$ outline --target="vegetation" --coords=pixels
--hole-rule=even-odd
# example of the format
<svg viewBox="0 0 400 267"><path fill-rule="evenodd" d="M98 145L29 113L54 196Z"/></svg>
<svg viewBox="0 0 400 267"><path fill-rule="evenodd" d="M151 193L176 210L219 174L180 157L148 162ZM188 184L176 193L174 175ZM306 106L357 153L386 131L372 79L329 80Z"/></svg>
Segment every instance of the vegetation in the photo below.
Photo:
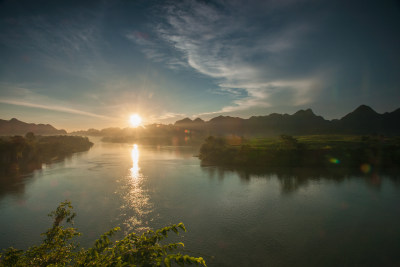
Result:
<svg viewBox="0 0 400 267"><path fill-rule="evenodd" d="M76 228L69 227L65 228L61 225L65 221L73 225L73 219L76 215L72 211L72 207L69 201L65 201L60 204L57 209L48 215L53 218L53 225L43 234L45 237L42 243L38 246L31 247L25 251L16 249L11 247L4 251L0 256L0 266L163 266L171 266L171 263L175 263L181 266L188 264L194 264L206 266L205 261L200 257L194 257L175 252L185 245L181 243L162 244L161 241L165 239L171 231L179 235L179 230L187 231L182 223L165 227L155 231L150 230L140 235L132 233L119 240L112 242L109 238L120 228L115 228L105 233L94 243L93 247L86 249L78 249L79 244L72 240L80 235Z"/></svg>
<svg viewBox="0 0 400 267"><path fill-rule="evenodd" d="M86 151L93 145L88 139L88 138L76 136L35 136L32 132L28 132L25 137L19 136L6 137L0 138L0 174L27 172L31 171L35 169L40 169L42 164L48 162L62 159L72 154L72 153Z"/></svg>
<svg viewBox="0 0 400 267"><path fill-rule="evenodd" d="M364 136L326 135L304 136L297 138L286 135L282 135L278 138L269 138L244 140L238 145L231 145L228 138L222 138L208 137L205 142L201 147L199 156L203 164L221 165L226 166L267 168L276 167L326 167L337 166L349 168L360 168L364 163L370 166L389 167L398 167L400 163L400 139L397 137L393 138L389 138L381 136Z"/></svg>

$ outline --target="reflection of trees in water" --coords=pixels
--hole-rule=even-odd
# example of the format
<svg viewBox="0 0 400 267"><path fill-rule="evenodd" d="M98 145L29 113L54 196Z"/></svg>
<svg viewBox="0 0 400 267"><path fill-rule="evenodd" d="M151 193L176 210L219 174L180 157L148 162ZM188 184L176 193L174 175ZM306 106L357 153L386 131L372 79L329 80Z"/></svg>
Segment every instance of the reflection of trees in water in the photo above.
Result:
<svg viewBox="0 0 400 267"><path fill-rule="evenodd" d="M23 195L25 191L25 185L24 180L27 178L20 175L10 175L6 176L0 176L0 200L8 194L19 195Z"/></svg>
<svg viewBox="0 0 400 267"><path fill-rule="evenodd" d="M14 195L23 195L25 192L25 184L37 174L34 173L40 173L43 171L42 167L45 166L49 167L56 163L58 167L63 167L67 165L67 163L71 162L74 157L80 157L84 156L87 152L80 152L73 155L67 155L47 163L45 165L41 163L39 164L32 164L22 165L17 171L9 172L4 172L0 173L0 199L5 196L9 194Z"/></svg>
<svg viewBox="0 0 400 267"><path fill-rule="evenodd" d="M25 185L29 179L30 179L34 176L34 172L42 172L42 164L38 165L29 164L21 167L18 171L12 172L4 172L0 174L0 199L8 195L8 194L15 195L23 195L25 192Z"/></svg>
<svg viewBox="0 0 400 267"><path fill-rule="evenodd" d="M64 163L72 158L73 153L88 151L93 144L87 138L76 136L36 136L30 132L25 137L19 136L0 137L0 197L10 194L22 194L24 191L26 179L32 177L32 173L36 170L41 170L44 163L48 164L53 163Z"/></svg>
<svg viewBox="0 0 400 267"><path fill-rule="evenodd" d="M210 178L216 178L223 180L226 174L236 173L240 177L241 181L248 182L254 177L269 179L278 179L281 186L281 193L291 193L296 191L302 187L307 187L311 181L318 181L329 180L339 184L346 180L353 179L360 179L364 180L367 186L376 190L380 190L383 178L391 180L396 187L400 188L400 174L398 170L391 169L381 170L376 170L367 174L363 173L358 169L350 168L312 168L292 167L267 169L247 168L234 168L211 166L201 168L208 173Z"/></svg>

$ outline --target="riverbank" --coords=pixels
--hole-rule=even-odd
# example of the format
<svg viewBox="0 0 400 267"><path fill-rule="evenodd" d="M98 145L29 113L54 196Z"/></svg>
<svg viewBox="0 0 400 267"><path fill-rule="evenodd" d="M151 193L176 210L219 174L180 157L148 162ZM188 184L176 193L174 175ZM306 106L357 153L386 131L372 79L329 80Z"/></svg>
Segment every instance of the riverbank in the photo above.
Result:
<svg viewBox="0 0 400 267"><path fill-rule="evenodd" d="M43 163L47 163L58 160L61 160L77 152L81 152L89 150L93 145L87 137L73 136L36 136L29 132L25 137L19 136L9 136L0 138L0 175L15 174L22 174L30 172L36 169L41 169Z"/></svg>
<svg viewBox="0 0 400 267"><path fill-rule="evenodd" d="M328 168L352 168L360 169L361 172L370 172L372 168L398 168L400 161L400 141L399 137L367 136L325 135L320 135L295 137L286 135L282 135L277 138L267 138L251 139L247 140L242 138L222 138L208 137L205 142L201 147L199 157L203 165L213 165L240 168L255 168L260 169L265 168L269 169L277 167L286 167L290 168L297 167Z"/></svg>

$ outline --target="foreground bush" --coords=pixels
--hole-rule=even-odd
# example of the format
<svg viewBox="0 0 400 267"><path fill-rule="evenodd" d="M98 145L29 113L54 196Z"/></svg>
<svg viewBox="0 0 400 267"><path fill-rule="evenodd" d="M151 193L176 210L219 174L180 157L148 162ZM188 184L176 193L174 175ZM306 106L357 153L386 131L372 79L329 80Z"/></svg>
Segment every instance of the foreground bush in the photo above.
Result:
<svg viewBox="0 0 400 267"><path fill-rule="evenodd" d="M166 238L168 233L172 231L179 235L179 230L187 231L183 224L173 225L154 231L150 230L140 235L132 233L122 239L113 242L109 238L120 228L115 228L104 234L95 242L93 247L86 249L78 249L79 244L72 240L81 234L73 227L64 228L61 224L64 220L72 225L75 215L72 211L72 207L69 201L65 201L60 204L57 209L48 215L54 219L52 227L42 234L46 237L39 246L34 246L25 251L12 248L9 248L0 255L0 266L171 266L171 263L175 263L181 266L188 264L206 265L202 257L193 257L179 253L172 253L183 247L184 243L171 243L164 245L159 242Z"/></svg>

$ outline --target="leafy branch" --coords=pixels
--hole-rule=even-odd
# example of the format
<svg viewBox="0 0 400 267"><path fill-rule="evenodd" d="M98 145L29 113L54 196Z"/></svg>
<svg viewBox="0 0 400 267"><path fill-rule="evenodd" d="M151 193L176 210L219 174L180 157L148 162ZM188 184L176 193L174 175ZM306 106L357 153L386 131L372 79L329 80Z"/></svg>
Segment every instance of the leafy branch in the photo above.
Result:
<svg viewBox="0 0 400 267"><path fill-rule="evenodd" d="M110 238L120 229L119 227L112 229L99 237L91 248L78 250L79 244L74 242L73 239L81 235L76 229L71 227L65 228L61 225L64 221L69 224L73 224L73 220L76 215L69 201L64 201L55 210L48 215L53 218L53 225L44 234L45 238L39 246L34 246L25 251L16 249L11 247L0 253L0 266L147 266L164 266L168 267L175 263L181 266L192 264L207 266L203 258L186 255L175 252L185 246L181 242L165 244L160 243L168 237L168 233L173 232L179 236L179 231L187 232L183 223L175 224L159 229L155 231L151 230L145 232L140 235L133 233L129 234L122 239L113 242Z"/></svg>

